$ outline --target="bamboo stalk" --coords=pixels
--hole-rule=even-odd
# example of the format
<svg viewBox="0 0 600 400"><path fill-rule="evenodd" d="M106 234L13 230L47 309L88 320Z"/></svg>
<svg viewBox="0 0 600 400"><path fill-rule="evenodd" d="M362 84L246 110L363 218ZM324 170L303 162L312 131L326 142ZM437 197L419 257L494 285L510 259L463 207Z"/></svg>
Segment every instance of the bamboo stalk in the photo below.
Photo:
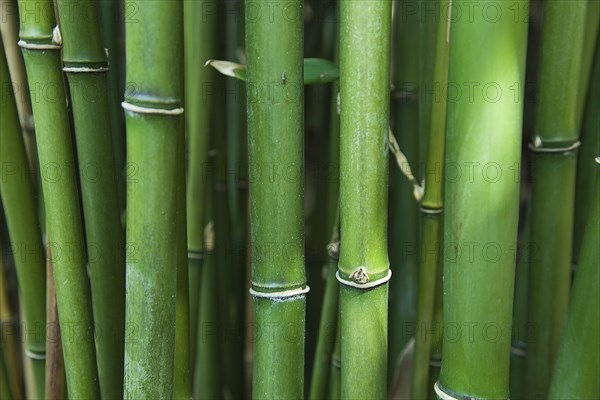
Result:
<svg viewBox="0 0 600 400"><path fill-rule="evenodd" d="M600 240L600 174L596 174L594 198L591 204L589 218L581 248L578 269L573 286L569 311L563 331L560 345L549 391L548 399L575 399L596 398L600 397L600 386L597 378L600 374L600 360L597 356L600 352L600 327L598 323L600 316L600 248L598 244ZM600 165L600 156L595 160ZM594 166L598 169L599 165Z"/></svg>
<svg viewBox="0 0 600 400"><path fill-rule="evenodd" d="M252 293L254 310L254 338L253 397L263 399L299 399L303 397L304 385L305 294L307 290L304 263L303 209L304 152L303 147L303 9L301 0L294 0L286 4L288 13L258 14L252 12L267 7L267 0L246 0L247 91L248 113L251 234L252 238Z"/></svg>
<svg viewBox="0 0 600 400"><path fill-rule="evenodd" d="M201 282L198 325L198 356L196 361L195 386L196 399L214 399L223 398L220 337L220 330L221 322L219 316L220 312L219 303L219 293L217 285L218 277L218 272L215 254L213 250L215 245L215 234L212 220L205 229L205 257ZM212 216L212 204L208 204L207 216ZM213 195L211 190L208 195ZM212 203L211 199L206 203Z"/></svg>
<svg viewBox="0 0 600 400"><path fill-rule="evenodd" d="M598 173L593 164L593 159L596 154L600 154L600 120L598 117L597 110L600 106L600 39L596 44L595 54L588 92L587 101L585 105L585 111L583 115L581 133L581 147L578 152L576 179L573 243L573 257L574 263L576 263L584 233L591 202L593 198L593 184L595 175Z"/></svg>
<svg viewBox="0 0 600 400"><path fill-rule="evenodd" d="M35 180L37 157L35 148L34 125L31 101L29 94L29 90L23 57L18 45L18 31L19 27L17 1L15 0L0 0L0 30L5 49L8 67L15 92L15 99L17 106L22 133L29 162L30 171Z"/></svg>
<svg viewBox="0 0 600 400"><path fill-rule="evenodd" d="M188 138L189 166L188 164L186 208L187 206L187 224L190 306L191 365L195 365L197 354L197 338L200 268L202 264L202 255L204 243L203 230L205 226L206 172L209 144L212 109L212 68L202 68L205 62L213 56L215 31L216 3L212 0L197 1L187 0L183 2L184 10L185 75L185 100L186 108L191 111L185 115L186 130Z"/></svg>
<svg viewBox="0 0 600 400"><path fill-rule="evenodd" d="M332 400L337 400L341 399L341 372L342 368L341 359L341 326L339 318L339 311L338 313L338 318L336 330L336 336L334 344L334 347L331 359L331 367L329 383L329 394L328 398ZM338 295L339 297L339 290Z"/></svg>
<svg viewBox="0 0 600 400"><path fill-rule="evenodd" d="M431 333L437 331L434 324L435 300L438 295L437 287L442 284L441 275L442 266L443 198L443 170L445 142L447 105L446 98L442 98L443 93L448 93L448 61L449 53L448 20L440 17L450 12L449 1L441 0L439 4L439 17L437 21L436 49L434 59L433 80L435 93L430 114L429 133L426 167L423 173L425 188L420 210L421 214L422 231L417 312L415 346L411 392L411 399L426 399L429 395L429 377L432 343L435 339Z"/></svg>
<svg viewBox="0 0 600 400"><path fill-rule="evenodd" d="M147 2L132 0L125 5L136 10L137 23L126 24L127 81L136 83L136 90L125 94L124 110L126 118L128 163L133 169L127 184L127 242L130 248L127 253L126 302L126 327L128 331L125 346L125 376L124 395L126 399L169 398L173 396L173 372L176 330L177 244L177 191L180 176L179 151L183 133L182 98L183 80L182 3L167 1Z"/></svg>
<svg viewBox="0 0 600 400"><path fill-rule="evenodd" d="M398 357L410 339L410 327L414 325L416 316L419 246L419 232L418 205L413 195L413 185L404 178L400 170L395 166L391 166L390 175L390 223L389 254L393 275L390 283L388 384L397 375ZM419 39L415 40L413 33L419 31L419 14L413 7L416 3L407 1L396 1L394 72L393 81L395 94L392 98L395 127L399 146L413 165L419 165L418 87L419 81ZM420 171L414 171L418 176Z"/></svg>
<svg viewBox="0 0 600 400"><path fill-rule="evenodd" d="M121 208L125 208L125 180L123 179L125 170L125 128L124 113L120 105L123 93L123 69L122 38L124 34L124 25L122 19L127 23L135 23L135 10L130 8L124 17L123 0L98 0L99 20L103 46L107 49L108 64L110 68L106 75L106 86L109 109L110 133L111 133L116 175L115 184L117 188Z"/></svg>
<svg viewBox="0 0 600 400"><path fill-rule="evenodd" d="M191 344L190 329L190 313L189 280L187 246L186 186L185 163L185 139L182 135L178 148L178 158L177 215L177 265L176 310L176 330L174 364L174 376L173 399L180 400L191 400L193 396L193 384L190 351Z"/></svg>
<svg viewBox="0 0 600 400"><path fill-rule="evenodd" d="M519 201L519 176L513 173L520 160L527 33L527 21L509 15L514 2L493 3L503 15L492 22L488 16L475 14L473 19L461 18L451 19L449 38L450 48L448 81L464 90L475 81L478 85L471 94L448 98L445 167L444 262L443 301L444 336L440 377L436 387L437 398L507 399L509 395L509 358ZM458 175L458 169L473 164L473 174ZM452 2L458 7L466 7L464 1ZM489 7L490 2L483 2L480 7Z"/></svg>
<svg viewBox="0 0 600 400"><path fill-rule="evenodd" d="M343 370L341 381L341 397L348 399L381 399L386 397L387 389L388 283L390 275L387 247L387 196L390 69L391 1L359 2L345 0L340 3L340 83L341 108L340 167L340 223L343 240L338 267L338 277L342 282L340 291L341 329L341 351Z"/></svg>
<svg viewBox="0 0 600 400"><path fill-rule="evenodd" d="M3 348L0 348L0 399L7 399L20 398L11 394L11 383L8 376L4 361L5 358L3 353L4 353Z"/></svg>
<svg viewBox="0 0 600 400"><path fill-rule="evenodd" d="M26 335L25 352L32 362L37 395L43 398L44 382L44 364L45 352L44 329L46 317L45 306L45 278L44 255L35 200L33 185L29 171L29 165L21 131L3 44L0 44L0 86L2 90L2 119L0 123L0 152L4 173L0 183L0 195L4 208L15 264L25 319L24 329L32 334Z"/></svg>
<svg viewBox="0 0 600 400"><path fill-rule="evenodd" d="M101 38L97 4L97 0L57 0L60 28L63 41L63 64L68 80L73 114L84 221L94 320L99 381L102 397L120 398L123 388L124 341L125 321L125 239L121 224L117 176L115 169L114 147L112 142L107 84L108 62Z"/></svg>
<svg viewBox="0 0 600 400"><path fill-rule="evenodd" d="M3 337L2 354L0 357L0 361L6 368L6 380L5 389L7 393L13 393L14 398L23 398L23 393L22 383L23 377L23 371L20 359L19 345L16 335L7 335ZM15 329L14 325L17 321L17 316L12 311L9 302L7 290L7 286L5 280L5 272L3 260L0 253L0 325L3 331Z"/></svg>
<svg viewBox="0 0 600 400"><path fill-rule="evenodd" d="M46 340L47 354L46 363L45 398L49 400L60 400L66 398L65 368L64 364L62 340L60 329L56 297L56 290L54 280L54 274L51 256L51 250L48 246L47 251L46 269L47 275L47 290L46 299L47 308Z"/></svg>
<svg viewBox="0 0 600 400"><path fill-rule="evenodd" d="M337 280L335 276L337 262L339 258L339 229L336 225L333 236L327 248L329 258L324 268L326 275L326 283L319 326L318 335L310 384L310 389L308 398L312 400L326 399L332 362L332 355L335 344L335 336L337 329L337 317L339 313L339 290Z"/></svg>
<svg viewBox="0 0 600 400"><path fill-rule="evenodd" d="M587 2L567 3L555 0L550 0L544 3L542 30L538 101L536 112L536 123L531 145L532 157L531 243L540 249L532 254L528 294L528 325L535 328L535 336L528 345L526 362L527 374L527 397L533 399L546 398L569 299L572 252L574 199L576 162L579 132L579 123L577 115L579 81L581 77L581 60L584 37Z"/></svg>
<svg viewBox="0 0 600 400"><path fill-rule="evenodd" d="M516 400L525 399L526 379L526 366L525 359L526 355L528 338L527 313L527 292L529 276L529 264L531 257L530 252L532 248L532 243L530 242L531 226L531 207L527 207L523 231L523 243L520 244L521 250L516 271L515 296L513 311L513 318L510 370L510 388L511 398Z"/></svg>

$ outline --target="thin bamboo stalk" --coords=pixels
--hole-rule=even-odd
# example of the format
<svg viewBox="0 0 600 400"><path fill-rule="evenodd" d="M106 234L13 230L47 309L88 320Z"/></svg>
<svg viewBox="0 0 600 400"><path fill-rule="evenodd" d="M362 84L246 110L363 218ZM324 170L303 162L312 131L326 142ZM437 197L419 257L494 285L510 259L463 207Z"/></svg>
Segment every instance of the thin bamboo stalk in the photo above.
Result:
<svg viewBox="0 0 600 400"><path fill-rule="evenodd" d="M0 0L0 30L5 49L11 79L15 92L15 98L25 145L29 162L30 171L35 179L37 157L35 146L33 114L29 94L29 90L23 57L18 45L18 32L19 26L17 4L17 0Z"/></svg>
<svg viewBox="0 0 600 400"><path fill-rule="evenodd" d="M390 69L391 1L363 2L343 0L340 5L340 95L341 99L340 174L340 224L343 241L338 268L338 277L345 282L340 288L342 374L341 379L341 397L347 399L384 399L387 392L388 282L390 275L387 247L387 202ZM377 286L368 289L370 283Z"/></svg>
<svg viewBox="0 0 600 400"><path fill-rule="evenodd" d="M182 96L183 82L182 3L169 1L146 2L134 0L126 2L126 6L137 10L137 23L128 23L126 29L127 81L136 83L136 90L125 94L124 108L126 117L128 164L134 168L127 184L127 242L132 249L127 252L126 303L126 327L128 331L125 346L125 376L124 395L126 399L169 398L173 396L173 373L176 327L177 253L177 193L180 175L180 145L183 139Z"/></svg>
<svg viewBox="0 0 600 400"><path fill-rule="evenodd" d="M0 153L5 173L0 181L0 195L3 205L13 253L25 319L24 329L33 333L26 336L25 352L33 364L35 384L38 396L42 397L44 388L44 364L45 352L44 329L46 317L45 308L45 278L44 255L35 200L33 185L29 171L29 165L21 131L3 44L0 44L0 87L3 91L1 104L2 118L0 122Z"/></svg>
<svg viewBox="0 0 600 400"><path fill-rule="evenodd" d="M214 0L199 1L187 0L183 2L184 12L185 74L185 100L186 108L191 111L185 115L188 141L189 162L187 180L187 224L190 306L191 365L195 365L197 354L197 338L200 268L202 264L202 255L204 243L203 230L205 226L206 170L208 155L212 109L212 69L200 67L213 55L215 31L216 4Z"/></svg>
<svg viewBox="0 0 600 400"><path fill-rule="evenodd" d="M116 175L115 184L118 192L121 207L125 208L125 182L124 178L125 160L125 128L124 113L120 105L122 97L124 84L123 80L122 49L122 39L124 32L124 26L121 22L124 18L126 23L135 23L135 9L128 9L128 15L124 15L123 6L124 2L120 0L99 0L99 18L103 45L108 51L108 62L110 69L106 75L107 82L106 86L109 108L110 133L111 133Z"/></svg>
<svg viewBox="0 0 600 400"><path fill-rule="evenodd" d="M600 106L600 40L598 40L596 45L595 54L585 110L582 121L581 136L581 147L578 152L576 179L574 224L573 241L573 257L574 263L576 263L584 233L591 202L593 198L593 184L597 170L593 164L593 159L596 154L600 154L600 120L598 117L597 111Z"/></svg>
<svg viewBox="0 0 600 400"><path fill-rule="evenodd" d="M4 349L0 347L0 398L7 399L20 398L12 395L11 391L12 387L11 388L11 383L8 376L7 369L4 362L5 357L4 356Z"/></svg>
<svg viewBox="0 0 600 400"><path fill-rule="evenodd" d="M198 326L197 330L198 334L198 356L196 360L195 391L197 399L214 399L223 397L222 382L222 364L219 329L221 325L220 317L218 281L218 272L216 260L216 255L213 250L215 245L215 235L213 223L211 220L205 229L205 257L202 274L200 293ZM208 199L207 216L212 216L212 205L213 201ZM211 190L208 195L213 195Z"/></svg>
<svg viewBox="0 0 600 400"><path fill-rule="evenodd" d="M546 398L560 338L568 305L571 280L574 200L577 146L580 132L578 116L578 90L581 77L581 61L584 38L587 2L566 3L558 0L550 0L544 3L542 29L538 100L535 127L531 145L532 155L531 243L538 250L532 253L528 294L528 325L535 328L535 337L528 343L526 364L527 372L527 397L531 399Z"/></svg>
<svg viewBox="0 0 600 400"><path fill-rule="evenodd" d="M318 335L310 384L310 389L308 398L312 400L325 399L327 398L332 361L332 354L334 349L339 310L339 290L337 280L335 276L337 263L339 256L339 236L338 229L337 225L330 243L327 247L329 259L325 266L326 276L326 283L319 326Z"/></svg>
<svg viewBox="0 0 600 400"><path fill-rule="evenodd" d="M523 243L520 245L521 249L516 272L515 297L513 311L513 320L510 371L510 388L511 398L515 400L526 399L525 389L527 384L526 379L526 367L525 360L528 340L527 333L527 293L529 274L529 262L531 258L530 252L532 247L530 242L531 226L531 207L527 207L523 232Z"/></svg>
<svg viewBox="0 0 600 400"><path fill-rule="evenodd" d="M69 332L69 339L63 343L68 392L72 398L96 399L100 397L94 342L88 339L93 330L91 298L84 254L85 249L76 178L76 168L65 98L60 53L60 37L54 29L55 23L52 0L19 0L19 10L21 18L20 43L25 61L30 91L36 95L31 98L35 118L38 154L42 178L43 192L47 210L47 229L51 242L56 287L58 310L63 332ZM26 17L31 9L44 11L37 14L38 18Z"/></svg>
<svg viewBox="0 0 600 400"><path fill-rule="evenodd" d="M509 15L514 2L494 3L502 16L492 22L485 14L467 18L450 19L449 81L463 90L475 81L478 85L471 94L448 98L445 168L445 182L443 311L444 333L440 378L436 386L437 397L484 399L509 397L509 360L519 203L519 179L512 172L520 161L527 34L528 22ZM480 166L473 174L458 174L457 170L469 165ZM455 7L467 7L463 1L457 1ZM488 7L492 2L483 2L480 7Z"/></svg>
<svg viewBox="0 0 600 400"><path fill-rule="evenodd" d="M442 270L443 194L443 168L445 143L447 100L442 94L447 93L448 83L449 42L448 31L448 21L440 16L450 14L449 1L441 0L439 4L439 16L437 20L437 32L433 74L434 91L439 97L434 96L430 116L426 167L423 173L425 188L421 208L421 217L422 229L417 312L415 346L411 392L411 399L425 399L429 397L429 377L432 343L435 339L431 333L436 331L434 324L435 300L438 290L435 288L442 284L440 271Z"/></svg>
<svg viewBox="0 0 600 400"><path fill-rule="evenodd" d="M19 346L17 340L17 335L6 335L3 339L2 354L0 357L0 363L7 367L5 389L7 393L13 393L14 398L23 398L23 390L22 386L23 372L20 360ZM13 313L9 304L3 260L0 253L0 324L3 330L14 329L13 325L17 322L17 316Z"/></svg>
<svg viewBox="0 0 600 400"><path fill-rule="evenodd" d="M418 205L413 195L413 185L404 178L399 168L393 165L390 171L390 220L389 256L393 274L390 284L388 384L397 374L398 358L411 337L411 327L415 324L416 313L419 249L419 218ZM405 0L396 2L395 21L395 44L393 84L395 89L392 103L396 132L399 146L414 167L419 165L418 87L419 81L419 40L414 37L414 32L419 32L420 16L412 6L416 4Z"/></svg>
<svg viewBox="0 0 600 400"><path fill-rule="evenodd" d="M63 43L63 65L68 79L75 131L75 137L84 220L85 233L92 298L99 380L102 397L119 399L123 390L124 338L125 330L125 241L121 221L114 148L112 142L107 84L108 61L102 44L98 13L97 0L56 0ZM84 9L86 18L80 17Z"/></svg>
<svg viewBox="0 0 600 400"><path fill-rule="evenodd" d="M59 323L53 267L51 257L51 249L47 247L46 273L47 271L47 290L46 299L47 308L46 341L47 352L46 363L45 396L43 397L48 400L60 400L66 398L66 393L65 370L63 354L62 340Z"/></svg>
<svg viewBox="0 0 600 400"><path fill-rule="evenodd" d="M254 342L253 397L263 399L303 399L304 383L305 295L307 291L304 260L303 191L304 182L303 119L303 6L300 0L288 1L286 8L289 13L265 13L267 0L246 0L247 93L248 111L251 234L252 238L252 293L254 310ZM263 12L256 15L257 8Z"/></svg>
<svg viewBox="0 0 600 400"><path fill-rule="evenodd" d="M336 337L334 345L334 348L331 359L331 367L329 383L328 398L332 400L337 400L341 399L341 372L342 368L341 359L341 326L339 318L339 311L336 332ZM338 295L339 297L339 290Z"/></svg>
<svg viewBox="0 0 600 400"><path fill-rule="evenodd" d="M574 281L569 311L563 331L548 397L550 399L584 399L598 398L600 394L600 386L597 379L600 374L600 326L598 322L600 318L600 248L598 244L600 240L600 174L596 174L594 197L591 205L588 223L582 244L578 270ZM600 156L595 160L600 165Z"/></svg>
<svg viewBox="0 0 600 400"><path fill-rule="evenodd" d="M193 384L190 351L191 344L190 329L190 308L187 245L186 187L185 164L185 139L182 135L178 148L178 157L177 216L177 271L176 316L176 333L175 342L173 399L180 400L191 400L193 396Z"/></svg>

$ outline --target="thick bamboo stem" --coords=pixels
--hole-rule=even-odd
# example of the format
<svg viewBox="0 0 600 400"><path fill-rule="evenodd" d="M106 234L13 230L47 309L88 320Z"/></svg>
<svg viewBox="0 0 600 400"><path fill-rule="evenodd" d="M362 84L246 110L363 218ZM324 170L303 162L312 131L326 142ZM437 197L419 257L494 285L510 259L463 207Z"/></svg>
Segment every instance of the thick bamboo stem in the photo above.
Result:
<svg viewBox="0 0 600 400"><path fill-rule="evenodd" d="M579 144L578 90L581 77L581 63L587 7L587 2L568 3L557 0L550 0L544 3L542 28L538 99L535 128L530 147L532 154L531 242L534 247L531 257L528 296L528 325L535 328L534 336L528 345L526 358L528 398L535 399L546 398L569 300L569 294L571 281L574 199L577 148Z"/></svg>
<svg viewBox="0 0 600 400"><path fill-rule="evenodd" d="M439 398L504 399L509 398L509 358L519 201L519 175L515 175L521 154L523 99L527 37L527 21L510 15L510 7L523 6L523 2L484 2L481 7L497 6L500 17L492 21L485 15L474 14L473 19L462 18L450 19L449 36L449 82L462 89L473 85L472 95L448 97L445 168L444 258L443 303L444 336L440 377L435 389ZM473 165L472 174L456 172ZM466 1L454 2L455 7L466 7Z"/></svg>
<svg viewBox="0 0 600 400"><path fill-rule="evenodd" d="M60 400L66 398L66 392L65 371L62 342L60 330L56 298L53 268L51 257L51 249L48 247L46 264L47 272L47 314L46 337L47 354L46 363L45 398L49 400Z"/></svg>
<svg viewBox="0 0 600 400"><path fill-rule="evenodd" d="M177 193L180 175L180 145L183 139L182 96L183 82L182 3L169 1L146 2L134 0L126 2L126 6L135 9L137 22L126 25L127 82L135 82L136 91L127 91L123 105L126 117L128 165L132 168L127 184L127 242L126 313L125 374L124 395L125 399L162 398L173 398L173 372L176 330L177 245Z"/></svg>
<svg viewBox="0 0 600 400"><path fill-rule="evenodd" d="M303 189L304 185L303 110L303 1L296 0L286 3L286 12L267 13L268 0L246 0L247 92L249 148L251 235L252 239L252 293L254 309L254 338L253 397L263 399L299 399L303 397L304 384L305 294L309 291L306 281L304 262ZM264 11L257 14L256 9Z"/></svg>
<svg viewBox="0 0 600 400"><path fill-rule="evenodd" d="M338 268L338 277L341 281L341 352L343 368L341 379L341 397L347 399L382 399L386 397L387 391L388 283L390 275L387 247L387 202L390 69L391 1L363 2L343 0L340 5L340 101L341 114L340 161L340 222L343 241Z"/></svg>

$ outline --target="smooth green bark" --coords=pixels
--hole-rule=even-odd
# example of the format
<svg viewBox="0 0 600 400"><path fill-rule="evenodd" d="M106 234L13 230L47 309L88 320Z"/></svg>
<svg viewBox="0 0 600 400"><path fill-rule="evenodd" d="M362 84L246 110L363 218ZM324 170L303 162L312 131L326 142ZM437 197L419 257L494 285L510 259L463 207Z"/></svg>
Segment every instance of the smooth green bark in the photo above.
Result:
<svg viewBox="0 0 600 400"><path fill-rule="evenodd" d="M597 379L600 374L600 326L598 322L600 318L600 245L600 178L599 173L596 180L593 200L591 204L589 218L581 249L578 268L573 286L569 311L562 334L560 345L549 391L548 399L591 399L600 397L600 384ZM600 157L595 161L600 164ZM597 170L600 165L595 166Z"/></svg>
<svg viewBox="0 0 600 400"><path fill-rule="evenodd" d="M530 147L532 151L531 238L532 247L528 296L528 325L535 329L532 339L527 348L527 397L533 399L546 398L569 300L569 294L571 282L574 200L577 147L580 132L578 102L587 2L568 2L556 0L550 0L544 3L540 52L539 85L535 127Z"/></svg>
<svg viewBox="0 0 600 400"><path fill-rule="evenodd" d="M259 294L254 296L254 342L253 397L259 399L299 399L303 397L304 377L304 353L305 295L279 298L263 298L261 294L306 288L304 261L303 208L304 153L303 144L303 8L301 0L295 0L285 4L287 12L267 13L267 0L246 0L247 87L249 150L250 211L252 251L252 289Z"/></svg>
<svg viewBox="0 0 600 400"><path fill-rule="evenodd" d="M459 398L492 399L509 398L509 362L519 197L519 174L515 175L520 161L526 47L527 43L527 23L511 16L509 7L522 6L522 2L510 1L495 4L503 15L496 22L476 13L472 21L466 18L452 20L450 28L449 82L463 90L462 96L452 97L448 91L445 175L444 253L443 346L439 389ZM465 90L475 82L471 97ZM460 0L455 6L466 6ZM482 7L493 3L485 1Z"/></svg>
<svg viewBox="0 0 600 400"><path fill-rule="evenodd" d="M341 278L361 282L385 278L390 270L387 250L388 150L390 73L391 1L358 2L350 0L340 2L340 91L341 125L340 148L340 220L342 243L338 271ZM387 391L388 282L370 289L356 288L341 284L341 357L343 368L341 379L341 397L347 399L384 399Z"/></svg>
<svg viewBox="0 0 600 400"><path fill-rule="evenodd" d="M127 193L127 248L126 312L125 375L124 395L125 399L160 398L172 398L173 392L176 310L177 258L177 191L180 176L179 147L183 139L182 96L183 81L182 4L174 1L128 1L125 6L136 9L136 23L128 23L126 29L127 81L135 83L135 91L126 92L124 107L126 112L128 172Z"/></svg>

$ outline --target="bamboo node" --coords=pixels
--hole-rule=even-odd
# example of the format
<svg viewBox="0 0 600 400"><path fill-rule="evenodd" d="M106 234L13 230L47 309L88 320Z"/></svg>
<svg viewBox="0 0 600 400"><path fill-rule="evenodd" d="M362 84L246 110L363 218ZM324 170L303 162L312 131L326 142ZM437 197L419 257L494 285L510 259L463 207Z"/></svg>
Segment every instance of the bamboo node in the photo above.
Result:
<svg viewBox="0 0 600 400"><path fill-rule="evenodd" d="M364 290L373 288L381 285L386 283L390 280L392 275L392 270L388 269L387 273L384 277L374 280L369 281L368 275L365 269L361 266L348 277L353 280L347 280L341 277L339 269L336 273L336 279L341 283L347 286Z"/></svg>
<svg viewBox="0 0 600 400"><path fill-rule="evenodd" d="M100 67L96 68L84 67L63 67L63 71L69 73L100 73L107 72L109 71L109 67Z"/></svg>
<svg viewBox="0 0 600 400"><path fill-rule="evenodd" d="M147 107L135 105L125 101L121 103L122 108L127 111L140 114L155 115L166 115L175 116L183 114L184 110L182 107L171 109L163 109Z"/></svg>
<svg viewBox="0 0 600 400"><path fill-rule="evenodd" d="M204 258L204 253L205 252L201 251L188 250L188 259L201 260L205 259Z"/></svg>
<svg viewBox="0 0 600 400"><path fill-rule="evenodd" d="M539 138L540 137L536 137L533 142L529 144L529 149L534 152L543 153L564 153L572 151L577 149L581 145L581 141L577 141L567 146L552 148L554 147L543 147L542 148L543 144Z"/></svg>
<svg viewBox="0 0 600 400"><path fill-rule="evenodd" d="M29 43L23 40L19 40L18 42L18 46L24 49L33 50L60 50L62 46L55 44L47 44L33 43Z"/></svg>
<svg viewBox="0 0 600 400"><path fill-rule="evenodd" d="M44 360L46 359L46 355L45 352L37 352L27 349L25 349L25 353L28 358L34 360Z"/></svg>
<svg viewBox="0 0 600 400"><path fill-rule="evenodd" d="M305 285L307 286L282 291L274 292L264 292L258 291L252 288L249 289L249 293L255 298L263 298L270 299L276 302L290 301L304 297L304 295L310 291L309 285Z"/></svg>
<svg viewBox="0 0 600 400"><path fill-rule="evenodd" d="M596 157L595 160L596 163L600 164L600 157Z"/></svg>
<svg viewBox="0 0 600 400"><path fill-rule="evenodd" d="M461 400L457 398L444 391L443 389L439 383L439 381L436 381L434 388L436 394L440 400Z"/></svg>

